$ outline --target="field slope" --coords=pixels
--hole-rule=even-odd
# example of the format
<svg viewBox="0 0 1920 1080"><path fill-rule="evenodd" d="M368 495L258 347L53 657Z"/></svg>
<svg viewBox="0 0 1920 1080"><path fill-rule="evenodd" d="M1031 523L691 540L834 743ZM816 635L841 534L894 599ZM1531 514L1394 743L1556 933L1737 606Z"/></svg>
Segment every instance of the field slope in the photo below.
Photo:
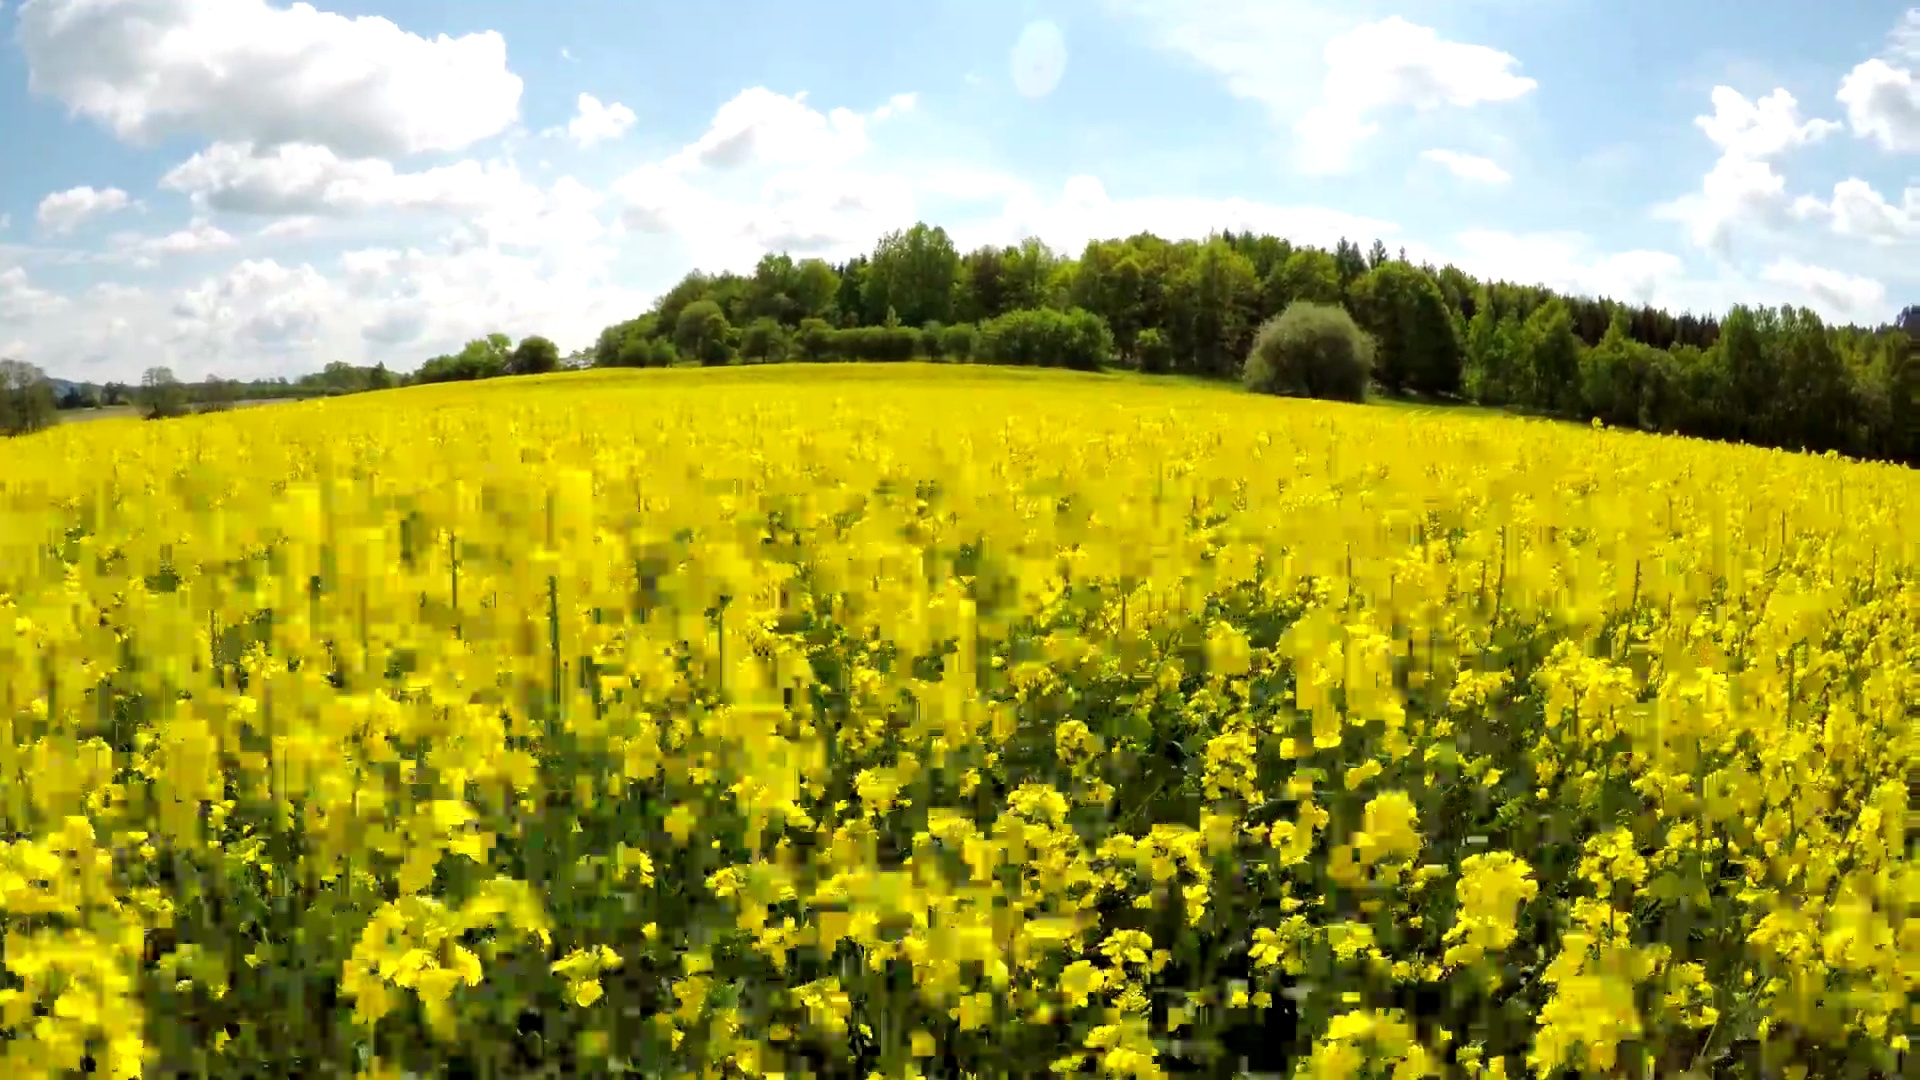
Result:
<svg viewBox="0 0 1920 1080"><path fill-rule="evenodd" d="M1920 473L1889 467L1498 417L1290 401L1120 377L954 367L792 366L720 371L604 371L395 391L156 423L75 424L0 445L0 824L1 1075L491 1075L1157 1075L1164 1071L1362 1076L1894 1076L1906 1067L1920 952L1907 771L1920 748Z"/></svg>

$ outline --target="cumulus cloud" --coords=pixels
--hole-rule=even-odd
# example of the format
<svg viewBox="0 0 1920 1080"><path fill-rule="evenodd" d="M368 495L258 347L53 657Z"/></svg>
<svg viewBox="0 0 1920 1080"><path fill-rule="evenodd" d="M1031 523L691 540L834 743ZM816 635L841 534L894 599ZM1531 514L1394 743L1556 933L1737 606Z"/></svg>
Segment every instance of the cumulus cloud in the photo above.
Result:
<svg viewBox="0 0 1920 1080"><path fill-rule="evenodd" d="M41 228L57 234L69 233L87 221L124 209L132 203L128 194L115 186L97 190L90 186L79 186L63 191L49 194L37 205L36 220Z"/></svg>
<svg viewBox="0 0 1920 1080"><path fill-rule="evenodd" d="M1536 80L1518 73L1519 59L1495 47L1446 39L1438 31L1397 16L1361 23L1352 6L1301 0L1221 0L1205 4L1168 0L1106 0L1106 7L1143 27L1145 39L1216 74L1232 95L1261 105L1277 123L1292 126L1299 168L1310 173L1338 173L1353 167L1355 150L1381 131L1381 119L1396 112L1472 106L1515 100L1536 89Z"/></svg>
<svg viewBox="0 0 1920 1080"><path fill-rule="evenodd" d="M1820 119L1800 119L1798 102L1784 88L1752 101L1729 86L1718 86L1712 91L1713 114L1697 117L1695 123L1722 152L1703 180L1700 190L1658 207L1655 215L1681 223L1693 245L1724 255L1729 253L1732 234L1743 225L1780 223L1792 208L1783 177L1773 168L1772 159L1818 142L1840 128L1837 122Z"/></svg>
<svg viewBox="0 0 1920 1080"><path fill-rule="evenodd" d="M671 234L681 241L700 266L712 269L745 268L767 250L787 250L797 255L843 254L870 244L879 233L912 223L916 207L912 184L899 175L855 166L871 147L869 125L906 115L917 106L914 94L899 94L864 115L842 107L820 112L807 103L805 92L785 95L757 86L744 91L721 106L703 135L662 161L645 164L618 179L610 188L620 205L619 220L624 228L644 234Z"/></svg>
<svg viewBox="0 0 1920 1080"><path fill-rule="evenodd" d="M63 310L68 304L66 298L33 284L24 268L16 266L0 272L0 326L25 323L34 319Z"/></svg>
<svg viewBox="0 0 1920 1080"><path fill-rule="evenodd" d="M115 249L141 260L156 260L163 257L198 254L233 249L239 242L231 235L203 218L195 218L182 228L161 235L143 236L136 234L122 234L114 238Z"/></svg>
<svg viewBox="0 0 1920 1080"><path fill-rule="evenodd" d="M1885 56L1870 58L1857 65L1842 79L1836 98L1845 107L1849 124L1854 135L1874 141L1883 149L1896 152L1920 152L1920 18L1920 8L1908 10L1891 35Z"/></svg>
<svg viewBox="0 0 1920 1080"><path fill-rule="evenodd" d="M1315 173L1341 172L1350 167L1354 149L1379 131L1377 116L1394 109L1428 110L1510 101L1536 89L1536 80L1517 74L1518 58L1492 47L1445 40L1434 30L1395 16L1362 25L1331 40L1324 49L1326 71L1320 102L1293 125L1300 141L1300 167Z"/></svg>
<svg viewBox="0 0 1920 1080"><path fill-rule="evenodd" d="M1686 277L1684 260L1669 252L1641 249L1609 253L1596 250L1590 238L1575 232L1518 234L1489 229L1469 229L1456 234L1452 247L1434 261L1448 261L1477 276L1544 285L1576 295L1605 296L1642 304L1691 299L1679 291Z"/></svg>
<svg viewBox="0 0 1920 1080"><path fill-rule="evenodd" d="M320 219L311 215L297 215L270 221L257 230L255 236L267 239L300 238L312 235L319 230Z"/></svg>
<svg viewBox="0 0 1920 1080"><path fill-rule="evenodd" d="M885 119L913 109L913 95L897 95L869 116L839 106L823 113L807 104L805 90L788 96L760 86L741 91L718 109L707 130L666 164L677 171L694 168L736 169L754 165L795 166L828 166L843 163L864 153L870 145L868 126L869 120Z"/></svg>
<svg viewBox="0 0 1920 1080"><path fill-rule="evenodd" d="M310 265L286 267L271 259L247 259L223 274L183 293L174 304L173 313L191 332L212 339L275 351L313 343L330 311L338 306L338 293L326 277Z"/></svg>
<svg viewBox="0 0 1920 1080"><path fill-rule="evenodd" d="M299 2L282 9L263 0L27 0L18 10L18 39L26 57L30 89L98 122L123 140L148 142L179 133L268 146L313 143L346 155L393 155L457 150L501 132L516 120L523 82L507 68L504 39L495 31L429 38L412 34L383 17L346 17Z"/></svg>
<svg viewBox="0 0 1920 1080"><path fill-rule="evenodd" d="M1511 174L1504 168L1489 158L1445 149L1430 149L1422 152L1421 158L1444 168L1458 178L1475 182L1494 185L1506 184L1511 178Z"/></svg>
<svg viewBox="0 0 1920 1080"><path fill-rule="evenodd" d="M1877 281L1783 257L1771 262L1761 273L1764 281L1785 287L1799 294L1803 303L1808 301L1827 314L1854 320L1883 318L1886 314L1887 294L1884 286Z"/></svg>
<svg viewBox="0 0 1920 1080"><path fill-rule="evenodd" d="M166 173L160 181L162 188L188 195L197 207L227 212L260 215L346 215L380 209L465 211L491 207L525 194L525 186L512 166L487 166L471 159L415 172L402 172L386 160L375 158L342 159L324 145L287 143L267 150L248 144L216 143Z"/></svg>
<svg viewBox="0 0 1920 1080"><path fill-rule="evenodd" d="M1835 184L1830 201L1806 195L1796 199L1793 208L1796 217L1826 222L1837 235L1865 240L1875 245L1886 245L1920 237L1920 188L1906 188L1899 205L1892 204L1867 182L1858 178L1852 178Z"/></svg>
<svg viewBox="0 0 1920 1080"><path fill-rule="evenodd" d="M620 138L636 123L637 117L631 109L617 102L604 104L592 95L583 92L577 98L577 112L567 126L567 133L579 146L586 147Z"/></svg>

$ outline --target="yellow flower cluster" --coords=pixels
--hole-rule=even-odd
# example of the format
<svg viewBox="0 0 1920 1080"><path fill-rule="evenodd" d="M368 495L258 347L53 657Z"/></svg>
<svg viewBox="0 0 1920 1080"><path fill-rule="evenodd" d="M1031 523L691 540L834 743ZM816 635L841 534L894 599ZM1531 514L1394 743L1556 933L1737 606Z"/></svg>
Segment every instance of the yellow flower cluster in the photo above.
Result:
<svg viewBox="0 0 1920 1080"><path fill-rule="evenodd" d="M592 373L423 388L153 424L97 422L0 445L0 1026L0 1075L482 1075L917 1076L1289 1072L1309 1077L1900 1075L1920 993L1920 878L1911 867L1912 769L1920 754L1920 477L1895 468L1546 423L1285 401L1103 376L909 366Z"/></svg>

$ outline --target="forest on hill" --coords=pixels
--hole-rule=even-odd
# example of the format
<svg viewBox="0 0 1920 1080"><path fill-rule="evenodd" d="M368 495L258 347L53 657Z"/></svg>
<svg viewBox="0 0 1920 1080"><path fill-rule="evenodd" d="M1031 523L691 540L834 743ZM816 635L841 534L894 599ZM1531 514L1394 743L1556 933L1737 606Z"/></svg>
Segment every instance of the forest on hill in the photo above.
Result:
<svg viewBox="0 0 1920 1080"><path fill-rule="evenodd" d="M691 272L642 315L606 329L589 352L594 366L910 358L1101 367L1226 379L1237 377L1259 326L1297 301L1342 305L1376 341L1374 379L1385 392L1461 401L1655 431L1913 463L1920 455L1919 368L1913 356L1920 311L1911 307L1895 326L1828 326L1811 309L1739 306L1717 319L1470 276L1454 266L1413 265L1376 240L1368 251L1343 240L1331 252L1263 234L1222 232L1203 241L1169 241L1148 234L1090 242L1076 260L1035 241L959 252L944 229L920 224L881 239L872 253L839 264L766 255L750 274Z"/></svg>
<svg viewBox="0 0 1920 1080"><path fill-rule="evenodd" d="M490 334L407 374L337 362L302 378L181 385L164 369L149 370L141 385L61 385L62 408L139 403L151 415L237 400L343 394L412 383L466 380L583 367L923 359L1099 369L1238 379L1259 327L1297 302L1341 306L1373 340L1373 382L1387 394L1470 403L1651 431L1910 463L1920 462L1920 306L1886 327L1830 326L1809 308L1738 306L1717 319L1471 276L1454 266L1414 265L1376 240L1368 250L1344 239L1329 251L1262 234L1223 232L1202 240L1169 241L1149 234L1090 242L1076 259L1034 240L961 252L943 228L922 223L882 236L871 253L839 263L768 253L749 274L692 271L638 316L606 328L591 347L564 358L549 339Z"/></svg>

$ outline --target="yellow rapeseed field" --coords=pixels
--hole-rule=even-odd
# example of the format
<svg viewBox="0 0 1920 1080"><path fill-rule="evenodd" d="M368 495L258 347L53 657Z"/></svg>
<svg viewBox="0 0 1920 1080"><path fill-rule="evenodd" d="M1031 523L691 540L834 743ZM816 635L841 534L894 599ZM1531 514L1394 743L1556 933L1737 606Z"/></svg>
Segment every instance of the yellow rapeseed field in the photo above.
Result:
<svg viewBox="0 0 1920 1080"><path fill-rule="evenodd" d="M1237 1075L1869 1077L1907 1071L1920 981L1920 897L1910 792L1920 711L1920 474L1887 467L1513 419L1286 401L1136 379L909 365L581 374L407 390L162 423L103 421L0 444L1 1076L749 1076Z"/></svg>

